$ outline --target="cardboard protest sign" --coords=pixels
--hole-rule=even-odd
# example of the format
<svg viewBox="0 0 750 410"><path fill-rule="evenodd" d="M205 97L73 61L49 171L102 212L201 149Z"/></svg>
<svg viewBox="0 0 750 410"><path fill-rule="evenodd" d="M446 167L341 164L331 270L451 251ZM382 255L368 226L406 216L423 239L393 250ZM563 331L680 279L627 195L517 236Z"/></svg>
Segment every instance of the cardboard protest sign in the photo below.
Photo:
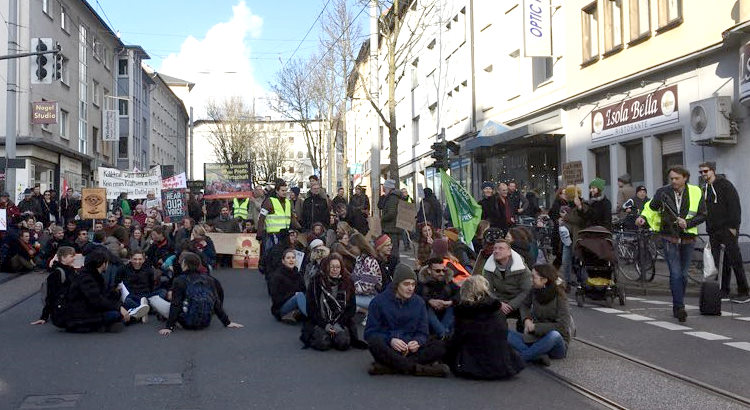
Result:
<svg viewBox="0 0 750 410"><path fill-rule="evenodd" d="M106 188L107 200L117 199L121 193L128 193L128 199L145 199L149 193L154 193L157 198L161 198L161 190L162 184L161 171L159 166L155 166L146 172L134 171L134 172L102 167L98 167L99 183L99 187Z"/></svg>
<svg viewBox="0 0 750 410"><path fill-rule="evenodd" d="M216 163L208 163L204 165L204 178L205 182L204 197L210 199L252 198L252 193L251 168L250 163L224 164Z"/></svg>
<svg viewBox="0 0 750 410"><path fill-rule="evenodd" d="M563 164L563 168L562 172L563 182L566 185L575 185L584 183L582 161L571 161Z"/></svg>
<svg viewBox="0 0 750 410"><path fill-rule="evenodd" d="M258 265L260 254L260 244L256 238L256 234L252 233L241 233L237 234L233 233L218 233L212 232L207 234L214 243L217 254L232 255L232 264L233 268L256 269Z"/></svg>
<svg viewBox="0 0 750 410"><path fill-rule="evenodd" d="M83 219L106 219L107 215L107 192L105 188L83 188L82 193L81 206Z"/></svg>
<svg viewBox="0 0 750 410"><path fill-rule="evenodd" d="M414 231L416 226L416 221L417 211L416 207L414 203L409 203L403 200L399 200L398 207L398 211L396 223L396 227L403 229L407 231Z"/></svg>
<svg viewBox="0 0 750 410"><path fill-rule="evenodd" d="M183 171L183 173L166 178L162 180L162 190L173 189L187 188L187 182L186 175Z"/></svg>
<svg viewBox="0 0 750 410"><path fill-rule="evenodd" d="M187 206L186 193L185 189L170 189L162 191L162 193L165 222L178 223L187 215Z"/></svg>

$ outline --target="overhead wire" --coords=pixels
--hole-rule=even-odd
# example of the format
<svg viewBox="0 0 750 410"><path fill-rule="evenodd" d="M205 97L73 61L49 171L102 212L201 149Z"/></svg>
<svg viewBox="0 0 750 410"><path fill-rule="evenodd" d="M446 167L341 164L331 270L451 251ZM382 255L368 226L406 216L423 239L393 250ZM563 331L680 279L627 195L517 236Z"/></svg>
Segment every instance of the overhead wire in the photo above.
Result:
<svg viewBox="0 0 750 410"><path fill-rule="evenodd" d="M331 0L328 0L325 4L323 8L316 18L315 20L310 27L303 38L300 42L295 50L292 54L286 61L283 65L284 67L290 61L294 56L299 49L301 45L307 38L307 37L315 26L327 8L330 3Z"/></svg>

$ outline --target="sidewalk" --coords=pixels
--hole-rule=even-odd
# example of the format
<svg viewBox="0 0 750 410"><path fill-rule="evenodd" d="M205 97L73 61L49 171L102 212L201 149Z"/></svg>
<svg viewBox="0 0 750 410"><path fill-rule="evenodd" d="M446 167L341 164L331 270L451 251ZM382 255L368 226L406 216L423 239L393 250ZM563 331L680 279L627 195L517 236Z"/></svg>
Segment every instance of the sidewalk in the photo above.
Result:
<svg viewBox="0 0 750 410"><path fill-rule="evenodd" d="M656 263L656 272L652 281L642 283L639 281L631 281L621 276L619 279L625 284L627 294L632 296L648 294L658 295L665 294L671 294L669 286L669 272L665 261L659 259ZM688 278L687 292L685 293L690 296L698 296L700 292L700 283ZM729 294L736 294L736 281L733 273L731 282L732 290ZM750 264L745 264L745 273L750 272Z"/></svg>
<svg viewBox="0 0 750 410"><path fill-rule="evenodd" d="M10 274L4 273L0 274L0 313L33 296L38 292L47 275L46 272L44 274L34 273L28 273L6 280ZM41 297L39 297L39 311L41 312L42 306Z"/></svg>

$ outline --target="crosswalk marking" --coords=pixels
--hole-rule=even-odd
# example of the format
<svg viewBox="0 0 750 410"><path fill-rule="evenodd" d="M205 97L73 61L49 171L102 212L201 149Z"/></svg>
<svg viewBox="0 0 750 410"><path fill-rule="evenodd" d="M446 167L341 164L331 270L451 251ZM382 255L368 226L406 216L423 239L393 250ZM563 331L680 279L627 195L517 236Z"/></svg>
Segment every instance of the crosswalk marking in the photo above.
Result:
<svg viewBox="0 0 750 410"><path fill-rule="evenodd" d="M627 312L621 310L610 308L603 307L600 307L596 308L592 308L592 310L594 310L605 313L616 313L620 314L625 313Z"/></svg>
<svg viewBox="0 0 750 410"><path fill-rule="evenodd" d="M723 316L732 317L740 316L740 314L736 313L734 313L722 311L721 315Z"/></svg>
<svg viewBox="0 0 750 410"><path fill-rule="evenodd" d="M750 342L730 342L728 343L723 343L726 345L737 348L743 350L750 351Z"/></svg>
<svg viewBox="0 0 750 410"><path fill-rule="evenodd" d="M685 332L685 334L707 340L730 340L731 338L725 336L712 333L708 332L697 331L695 332Z"/></svg>
<svg viewBox="0 0 750 410"><path fill-rule="evenodd" d="M622 315L617 315L620 317L636 321L650 321L655 319L648 317L636 314L624 314Z"/></svg>
<svg viewBox="0 0 750 410"><path fill-rule="evenodd" d="M739 317L735 319L745 321L750 321L750 317Z"/></svg>
<svg viewBox="0 0 750 410"><path fill-rule="evenodd" d="M692 330L692 328L665 321L649 321L648 324L663 328L669 330L677 330L681 331L686 330Z"/></svg>
<svg viewBox="0 0 750 410"><path fill-rule="evenodd" d="M643 301L646 299L641 298L628 296L627 299L627 300L632 301Z"/></svg>
<svg viewBox="0 0 750 410"><path fill-rule="evenodd" d="M654 300L643 300L640 302L644 303L658 305L670 305L673 303L669 302Z"/></svg>

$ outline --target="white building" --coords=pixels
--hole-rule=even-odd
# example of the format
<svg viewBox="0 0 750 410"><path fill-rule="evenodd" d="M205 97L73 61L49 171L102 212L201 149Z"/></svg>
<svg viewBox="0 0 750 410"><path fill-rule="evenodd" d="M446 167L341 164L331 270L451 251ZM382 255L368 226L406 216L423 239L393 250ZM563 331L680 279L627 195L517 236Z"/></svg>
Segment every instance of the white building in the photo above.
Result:
<svg viewBox="0 0 750 410"><path fill-rule="evenodd" d="M144 64L144 69L148 72L154 83L154 87L150 93L151 98L150 107L151 111L150 156L151 165L162 165L162 172L171 167L171 173L178 174L186 171L187 151L189 116L182 101L173 90L170 84L173 78L155 72Z"/></svg>

